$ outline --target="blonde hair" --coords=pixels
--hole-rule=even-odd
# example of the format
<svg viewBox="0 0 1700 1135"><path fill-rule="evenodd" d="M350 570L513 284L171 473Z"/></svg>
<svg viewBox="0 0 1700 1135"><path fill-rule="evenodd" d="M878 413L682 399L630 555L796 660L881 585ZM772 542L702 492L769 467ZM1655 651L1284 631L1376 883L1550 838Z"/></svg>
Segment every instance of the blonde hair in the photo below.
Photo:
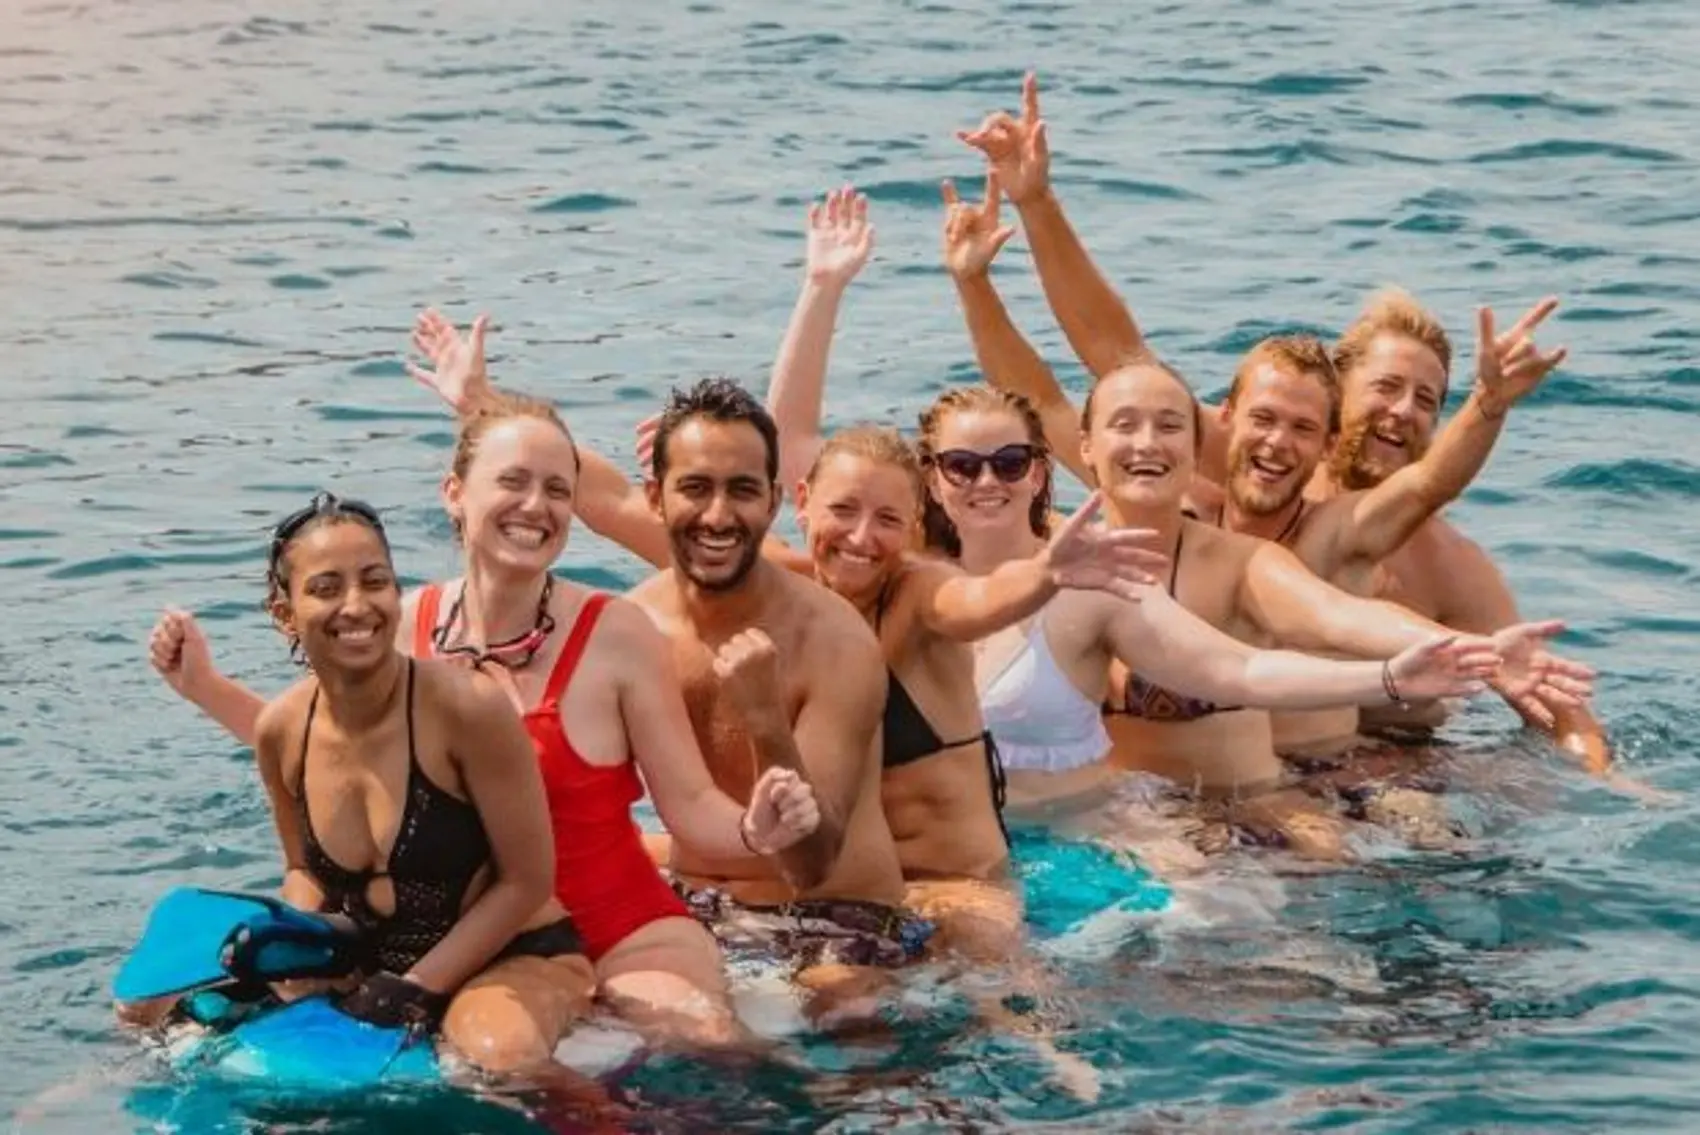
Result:
<svg viewBox="0 0 1700 1135"><path fill-rule="evenodd" d="M493 394L461 419L450 467L451 474L458 480L464 482L482 439L493 427L505 421L517 418L530 418L546 422L559 429L568 441L573 455L575 475L581 470L582 462L573 437L553 404L546 400L518 392L505 391ZM461 521L451 517L457 539L461 537Z"/></svg>
<svg viewBox="0 0 1700 1135"><path fill-rule="evenodd" d="M840 454L858 457L897 468L907 475L915 488L917 504L924 502L925 492L922 464L915 450L895 429L871 424L859 424L836 432L825 441L804 478L812 488L827 459Z"/></svg>
<svg viewBox="0 0 1700 1135"><path fill-rule="evenodd" d="M1376 337L1383 332L1396 334L1415 340L1437 356L1445 374L1449 377L1452 352L1450 341L1439 320L1419 304L1411 294L1399 288L1386 288L1371 296L1357 317L1342 333L1333 350L1333 364L1338 375L1344 377L1363 359Z"/></svg>
<svg viewBox="0 0 1700 1135"><path fill-rule="evenodd" d="M943 419L954 413L977 412L1014 414L1022 423L1037 462L1044 470L1045 476L1030 508L1028 525L1035 536L1049 536L1053 469L1042 420L1031 402L1018 393L982 386L963 386L946 390L919 416L920 436L916 446L922 467L931 467L937 454L936 441ZM954 559L961 555L961 541L955 526L923 480L923 525L926 547L941 550Z"/></svg>
<svg viewBox="0 0 1700 1135"><path fill-rule="evenodd" d="M1326 345L1316 336L1303 334L1268 337L1256 344L1244 357L1235 372L1224 403L1231 410L1245 383L1259 363L1267 362L1274 366L1317 378L1324 388L1329 400L1328 431L1333 434L1339 431L1341 394L1339 373Z"/></svg>

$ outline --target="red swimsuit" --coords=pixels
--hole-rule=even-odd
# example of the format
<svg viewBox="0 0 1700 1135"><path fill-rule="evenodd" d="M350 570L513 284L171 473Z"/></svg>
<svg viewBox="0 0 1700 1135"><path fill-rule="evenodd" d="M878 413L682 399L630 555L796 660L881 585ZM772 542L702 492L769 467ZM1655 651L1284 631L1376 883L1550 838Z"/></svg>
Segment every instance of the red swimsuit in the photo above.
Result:
<svg viewBox="0 0 1700 1135"><path fill-rule="evenodd" d="M555 840L555 893L582 934L590 960L598 959L630 934L658 918L690 917L684 905L661 876L644 847L630 808L644 793L632 760L610 767L590 765L572 747L562 723L560 702L610 595L595 591L585 599L538 703L522 716L539 758ZM434 583L424 588L418 600L414 653L420 657L431 657L442 586Z"/></svg>

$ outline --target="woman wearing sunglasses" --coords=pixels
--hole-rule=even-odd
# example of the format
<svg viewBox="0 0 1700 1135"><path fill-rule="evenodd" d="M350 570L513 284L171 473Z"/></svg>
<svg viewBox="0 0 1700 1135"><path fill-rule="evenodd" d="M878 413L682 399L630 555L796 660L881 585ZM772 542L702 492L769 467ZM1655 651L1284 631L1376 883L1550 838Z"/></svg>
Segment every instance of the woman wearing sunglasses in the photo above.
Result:
<svg viewBox="0 0 1700 1135"><path fill-rule="evenodd" d="M811 789L793 773L773 769L756 782L747 811L715 788L697 746L667 644L645 613L629 602L552 578L549 570L564 548L580 477L580 455L562 420L546 402L492 393L464 417L442 498L466 554L464 578L423 588L403 601L400 620L386 625L396 645L417 658L449 657L475 664L504 690L521 714L543 774L554 835L556 895L579 928L600 995L635 1025L663 1036L711 1046L749 1041L730 1004L719 948L659 875L629 810L647 786L664 824L707 855L727 859L776 854L813 832L819 817ZM204 641L186 615L170 613L155 630L152 662L177 690L245 741L251 736L258 697L213 670Z"/></svg>
<svg viewBox="0 0 1700 1135"><path fill-rule="evenodd" d="M588 971L579 934L550 893L554 864L544 786L526 736L499 689L455 666L403 657L390 644L402 617L401 598L383 525L370 506L322 494L275 528L268 559L266 609L309 674L257 710L253 723L254 749L285 859L284 898L297 907L345 917L358 932L365 964L354 989L336 996L342 1012L382 1027L436 1031L465 1057L494 1071L517 1071L553 1046L584 1006Z"/></svg>

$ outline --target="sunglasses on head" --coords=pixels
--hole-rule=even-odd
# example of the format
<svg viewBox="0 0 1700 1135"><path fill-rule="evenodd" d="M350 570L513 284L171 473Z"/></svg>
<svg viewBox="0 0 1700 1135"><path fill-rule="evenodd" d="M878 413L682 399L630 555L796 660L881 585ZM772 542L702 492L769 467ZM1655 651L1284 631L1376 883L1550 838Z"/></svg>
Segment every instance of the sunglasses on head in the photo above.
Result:
<svg viewBox="0 0 1700 1135"><path fill-rule="evenodd" d="M989 465L997 480L1006 484L1012 484L1019 481L1028 474L1037 456L1035 447L1028 444L1010 444L1002 447L990 454L982 454L971 450L957 449L944 450L933 456L932 462L946 479L959 486L971 485L978 480L983 469Z"/></svg>
<svg viewBox="0 0 1700 1135"><path fill-rule="evenodd" d="M315 494L309 504L285 517L273 528L269 556L271 564L275 566L285 546L308 522L320 517L353 516L367 524L387 541L382 521L376 509L362 501L338 498L335 494L323 491Z"/></svg>

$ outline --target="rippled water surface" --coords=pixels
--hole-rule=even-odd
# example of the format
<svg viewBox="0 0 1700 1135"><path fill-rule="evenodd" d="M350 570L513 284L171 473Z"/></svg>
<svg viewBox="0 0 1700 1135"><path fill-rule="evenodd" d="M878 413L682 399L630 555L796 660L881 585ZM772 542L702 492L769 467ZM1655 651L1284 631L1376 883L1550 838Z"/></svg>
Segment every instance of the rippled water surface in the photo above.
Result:
<svg viewBox="0 0 1700 1135"><path fill-rule="evenodd" d="M761 384L799 279L801 209L811 194L852 179L872 197L880 247L840 320L829 408L835 419L912 415L941 386L976 376L950 286L937 266L939 178L977 174L952 130L1014 100L1023 67L1041 68L1059 189L1086 238L1166 355L1214 391L1250 342L1277 328L1338 329L1372 286L1402 282L1444 315L1467 370L1474 303L1512 309L1557 290L1572 361L1513 421L1488 472L1453 513L1497 557L1529 612L1571 620L1570 649L1603 669L1600 704L1631 770L1673 797L1651 808L1583 780L1515 733L1504 710L1477 707L1451 731L1466 751L1477 845L1466 856L1405 856L1346 874L1282 880L1273 922L1195 933L1148 925L1074 968L1064 1044L1098 1064L1106 1091L1091 1107L1061 1097L1027 1054L945 1014L924 1018L864 1076L730 1085L687 1067L642 1069L614 1090L695 1130L865 1130L901 1120L959 1130L1054 1121L1058 1130L1659 1130L1700 1125L1695 783L1696 403L1699 398L1695 10L1679 2L1098 3L482 3L166 0L43 5L17 0L0 19L0 313L7 349L7 412L0 430L0 751L1 1105L36 1109L29 1131L148 1129L160 1087L109 1025L105 988L150 899L173 881L263 887L277 875L274 842L246 756L172 699L142 664L144 634L162 603L192 604L236 675L275 691L290 671L258 614L264 525L322 484L390 506L401 565L414 578L451 571L454 555L432 491L451 441L447 421L399 365L414 308L495 312L498 377L560 399L582 438L625 457L630 429L672 382L718 370ZM1017 244L999 277L1018 319L1078 385ZM582 534L569 552L573 574L611 586L639 578L632 558ZM410 1126L495 1130L508 1121L445 1103ZM186 1131L220 1126L191 1108L171 1121Z"/></svg>

